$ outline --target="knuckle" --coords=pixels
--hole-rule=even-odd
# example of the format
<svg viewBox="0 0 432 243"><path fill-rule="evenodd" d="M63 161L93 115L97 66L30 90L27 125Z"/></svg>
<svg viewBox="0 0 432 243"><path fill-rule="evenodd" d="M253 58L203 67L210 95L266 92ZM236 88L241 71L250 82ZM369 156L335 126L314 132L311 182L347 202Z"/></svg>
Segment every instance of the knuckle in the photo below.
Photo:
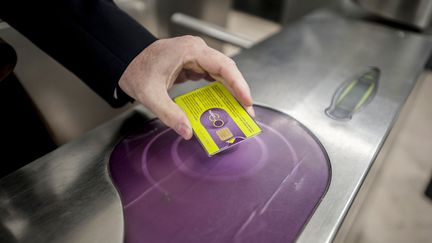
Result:
<svg viewBox="0 0 432 243"><path fill-rule="evenodd" d="M237 67L237 66L236 62L232 59L231 58L227 58L227 64L231 66L232 67Z"/></svg>
<svg viewBox="0 0 432 243"><path fill-rule="evenodd" d="M180 38L184 39L186 41L192 41L194 38L194 36L190 35L185 35Z"/></svg>
<svg viewBox="0 0 432 243"><path fill-rule="evenodd" d="M198 36L194 36L194 38L195 42L196 42L202 45L206 45L205 41L200 37Z"/></svg>
<svg viewBox="0 0 432 243"><path fill-rule="evenodd" d="M199 46L205 45L205 41L200 37L191 35L187 35L183 36L185 41L188 43L192 45Z"/></svg>
<svg viewBox="0 0 432 243"><path fill-rule="evenodd" d="M224 75L226 75L236 73L237 69L237 65L236 64L232 59L229 58L225 60L224 65L221 65L221 68L220 73Z"/></svg>

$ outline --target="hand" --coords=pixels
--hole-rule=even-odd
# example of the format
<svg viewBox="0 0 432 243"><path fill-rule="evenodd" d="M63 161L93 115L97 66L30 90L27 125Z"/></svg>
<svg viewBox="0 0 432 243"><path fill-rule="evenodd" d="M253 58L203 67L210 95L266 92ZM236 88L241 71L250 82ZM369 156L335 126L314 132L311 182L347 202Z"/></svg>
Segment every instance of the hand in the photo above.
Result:
<svg viewBox="0 0 432 243"><path fill-rule="evenodd" d="M185 113L172 100L166 91L174 84L188 80L198 80L204 78L209 80L220 79L252 116L254 116L252 105L253 104L248 85L233 60L221 53L207 46L205 42L199 37L187 36L158 40L146 48L136 57L132 61L128 66L122 75L119 81L119 85L122 90L130 96L144 105L160 118L161 121L173 129L186 140L192 138L192 131L190 123Z"/></svg>

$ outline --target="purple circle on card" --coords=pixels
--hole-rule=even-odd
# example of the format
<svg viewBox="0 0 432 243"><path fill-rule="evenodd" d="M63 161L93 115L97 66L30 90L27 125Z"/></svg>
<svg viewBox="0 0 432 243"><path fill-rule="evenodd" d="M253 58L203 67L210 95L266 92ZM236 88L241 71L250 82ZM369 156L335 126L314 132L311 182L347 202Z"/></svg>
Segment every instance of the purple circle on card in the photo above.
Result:
<svg viewBox="0 0 432 243"><path fill-rule="evenodd" d="M212 138L212 139L216 144L220 150L222 150L243 141L247 137L230 116L224 109L220 108L212 108L203 112L200 117L200 122L204 127L208 133ZM226 138L221 138L217 133L223 129L227 129L233 136ZM233 142L229 142L230 138L235 138Z"/></svg>

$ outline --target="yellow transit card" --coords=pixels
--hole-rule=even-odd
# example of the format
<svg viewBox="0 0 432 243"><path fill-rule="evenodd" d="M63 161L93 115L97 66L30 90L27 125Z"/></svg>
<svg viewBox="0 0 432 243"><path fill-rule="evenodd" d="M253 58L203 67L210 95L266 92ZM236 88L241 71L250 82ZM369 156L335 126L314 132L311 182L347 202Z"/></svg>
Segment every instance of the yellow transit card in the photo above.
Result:
<svg viewBox="0 0 432 243"><path fill-rule="evenodd" d="M208 85L179 96L174 99L177 104L183 109L191 123L195 135L198 139L209 156L213 155L234 145L238 144L247 139L259 134L262 130L254 120L233 96L221 82L217 81Z"/></svg>

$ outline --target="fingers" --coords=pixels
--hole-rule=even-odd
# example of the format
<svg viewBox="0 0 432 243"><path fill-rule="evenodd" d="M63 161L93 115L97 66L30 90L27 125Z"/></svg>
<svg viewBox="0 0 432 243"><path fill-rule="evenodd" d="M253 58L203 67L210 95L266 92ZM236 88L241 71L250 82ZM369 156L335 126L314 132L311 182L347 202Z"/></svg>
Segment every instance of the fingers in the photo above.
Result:
<svg viewBox="0 0 432 243"><path fill-rule="evenodd" d="M209 73L211 77L222 82L233 94L244 107L251 107L253 103L250 92L250 88L242 75L238 69L235 63L232 59L217 51L209 47L205 47L200 51L195 54L194 59L199 67L201 67Z"/></svg>
<svg viewBox="0 0 432 243"><path fill-rule="evenodd" d="M204 69L200 66L199 65L197 62L193 61L188 61L184 63L183 67L184 69L194 71L192 72L203 74L207 73L205 69Z"/></svg>
<svg viewBox="0 0 432 243"><path fill-rule="evenodd" d="M198 73L203 73L207 72L212 79L219 80L223 83L252 116L255 114L252 107L253 103L249 86L233 60L220 52L207 46L205 42L201 38L193 37L186 37L189 41L189 46L187 54L183 62L183 67Z"/></svg>
<svg viewBox="0 0 432 243"><path fill-rule="evenodd" d="M207 46L201 38L189 36L158 40L142 51L128 66L122 75L119 81L119 86L129 95L142 103L148 108L168 126L172 128L179 134L186 139L192 138L192 129L186 115L170 98L167 91L175 82L180 82L190 79L194 80L204 78L208 80L220 80L253 117L254 114L252 104L252 100L249 87L237 67L233 60L219 52Z"/></svg>
<svg viewBox="0 0 432 243"><path fill-rule="evenodd" d="M146 95L141 102L153 112L164 124L173 129L177 133L185 139L189 140L193 135L190 123L185 113L181 109L180 107L173 102L166 91L162 89L158 89L151 93L154 95Z"/></svg>
<svg viewBox="0 0 432 243"><path fill-rule="evenodd" d="M253 106L248 106L244 108L246 109L246 111L253 117L257 116L256 115L255 111L254 110Z"/></svg>

